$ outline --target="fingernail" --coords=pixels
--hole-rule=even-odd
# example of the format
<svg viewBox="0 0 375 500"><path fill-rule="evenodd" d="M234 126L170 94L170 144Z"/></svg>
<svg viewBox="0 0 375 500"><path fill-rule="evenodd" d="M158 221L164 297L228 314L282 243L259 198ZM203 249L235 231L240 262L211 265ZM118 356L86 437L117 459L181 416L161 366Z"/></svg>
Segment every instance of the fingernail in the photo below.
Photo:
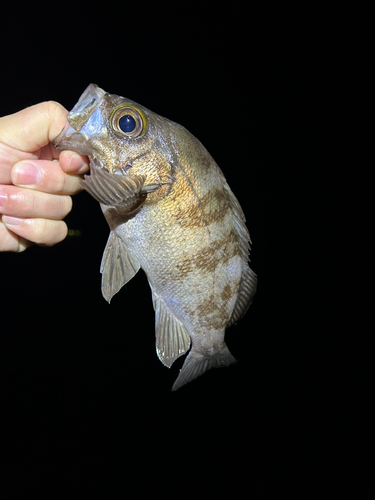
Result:
<svg viewBox="0 0 375 500"><path fill-rule="evenodd" d="M24 222L25 219L14 217L2 215L2 222L7 226L17 226Z"/></svg>
<svg viewBox="0 0 375 500"><path fill-rule="evenodd" d="M82 174L80 173L85 172L87 171L88 163L88 162L81 161L79 165L79 169L77 173L78 174Z"/></svg>
<svg viewBox="0 0 375 500"><path fill-rule="evenodd" d="M82 160L81 156L74 152L66 155L66 166L68 170L69 171L73 171L79 174L83 171L87 169L88 163L83 160Z"/></svg>
<svg viewBox="0 0 375 500"><path fill-rule="evenodd" d="M3 189L0 186L0 207L3 207L5 204L7 200L7 196Z"/></svg>
<svg viewBox="0 0 375 500"><path fill-rule="evenodd" d="M15 175L16 181L18 185L28 186L38 184L41 178L41 173L39 169L35 165L28 163L20 163L14 167L13 171Z"/></svg>

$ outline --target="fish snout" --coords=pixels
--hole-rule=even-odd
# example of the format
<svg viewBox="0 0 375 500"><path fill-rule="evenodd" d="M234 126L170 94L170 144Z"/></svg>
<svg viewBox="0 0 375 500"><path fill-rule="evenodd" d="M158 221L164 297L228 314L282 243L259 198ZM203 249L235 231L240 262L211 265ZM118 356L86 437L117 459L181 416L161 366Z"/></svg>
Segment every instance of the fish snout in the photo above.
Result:
<svg viewBox="0 0 375 500"><path fill-rule="evenodd" d="M67 121L63 129L60 133L52 142L55 147L61 149L69 149L85 155L87 155L92 151L88 141L95 136L99 136L103 139L108 134L105 125L105 121L102 116L99 107L103 98L106 93L96 85L90 84L82 95L78 102L67 116Z"/></svg>
<svg viewBox="0 0 375 500"><path fill-rule="evenodd" d="M64 126L64 127L58 135L53 139L52 143L57 149L64 140L68 140L76 131L70 124L67 120Z"/></svg>
<svg viewBox="0 0 375 500"><path fill-rule="evenodd" d="M81 154L86 155L92 150L88 148L87 140L86 136L80 132L78 132L72 127L68 121L67 121L64 127L57 137L53 138L52 145L58 149L68 149L77 152Z"/></svg>

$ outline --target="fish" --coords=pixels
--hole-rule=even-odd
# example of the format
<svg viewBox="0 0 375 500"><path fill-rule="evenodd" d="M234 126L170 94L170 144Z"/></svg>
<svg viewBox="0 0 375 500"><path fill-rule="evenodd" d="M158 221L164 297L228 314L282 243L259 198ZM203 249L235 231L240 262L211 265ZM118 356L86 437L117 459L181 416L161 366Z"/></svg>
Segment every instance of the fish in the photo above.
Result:
<svg viewBox="0 0 375 500"><path fill-rule="evenodd" d="M156 352L161 362L168 367L188 352L172 390L176 390L212 368L230 365L236 361L225 343L225 330L243 316L252 302L257 286L257 275L248 267L251 242L243 211L219 167L200 141L182 126L155 113L130 99L106 92L95 84L90 84L68 115L64 128L53 142L55 148L72 150L89 157L90 165L89 173L81 179L82 187L99 203L111 231L101 261L102 293L107 302L143 268L150 285L155 316Z"/></svg>

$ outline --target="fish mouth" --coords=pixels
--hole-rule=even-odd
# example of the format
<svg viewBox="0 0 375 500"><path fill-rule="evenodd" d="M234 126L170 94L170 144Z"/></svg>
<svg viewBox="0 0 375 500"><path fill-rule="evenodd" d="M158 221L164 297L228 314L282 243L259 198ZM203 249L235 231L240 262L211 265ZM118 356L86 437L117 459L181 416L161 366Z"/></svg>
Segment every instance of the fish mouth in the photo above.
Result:
<svg viewBox="0 0 375 500"><path fill-rule="evenodd" d="M91 122L94 122L94 128L91 127L90 132L91 134L100 128L100 116L99 107L106 92L95 84L90 84L86 89L76 104L67 116L67 122L62 130L52 142L55 147L59 149L69 149L84 155L88 155L92 150L88 145L88 136L85 132L85 125L91 118Z"/></svg>
<svg viewBox="0 0 375 500"><path fill-rule="evenodd" d="M76 152L83 155L90 155L91 149L88 144L86 135L74 129L71 125L68 120L62 130L58 135L52 142L53 146L58 149L68 149Z"/></svg>
<svg viewBox="0 0 375 500"><path fill-rule="evenodd" d="M69 122L68 118L61 132L52 140L53 146L59 149L62 149L68 146L75 151L74 146L77 141L78 143L82 142L87 139L81 134L75 130ZM68 116L69 118L69 113Z"/></svg>

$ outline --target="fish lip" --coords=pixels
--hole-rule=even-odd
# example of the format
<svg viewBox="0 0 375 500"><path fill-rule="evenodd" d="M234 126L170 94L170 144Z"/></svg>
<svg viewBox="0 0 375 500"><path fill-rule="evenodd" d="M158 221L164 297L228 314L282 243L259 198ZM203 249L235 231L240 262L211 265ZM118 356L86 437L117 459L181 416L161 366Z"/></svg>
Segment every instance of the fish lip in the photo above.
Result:
<svg viewBox="0 0 375 500"><path fill-rule="evenodd" d="M74 134L77 134L77 132L70 124L68 120L67 120L63 128L60 132L52 141L53 146L57 148L64 146L63 142L64 140L71 139Z"/></svg>
<svg viewBox="0 0 375 500"><path fill-rule="evenodd" d="M57 137L54 138L52 142L53 146L58 149L65 149L76 152L83 155L89 155L91 152L87 145L87 139L86 135L81 132L77 132L67 121L64 127Z"/></svg>

